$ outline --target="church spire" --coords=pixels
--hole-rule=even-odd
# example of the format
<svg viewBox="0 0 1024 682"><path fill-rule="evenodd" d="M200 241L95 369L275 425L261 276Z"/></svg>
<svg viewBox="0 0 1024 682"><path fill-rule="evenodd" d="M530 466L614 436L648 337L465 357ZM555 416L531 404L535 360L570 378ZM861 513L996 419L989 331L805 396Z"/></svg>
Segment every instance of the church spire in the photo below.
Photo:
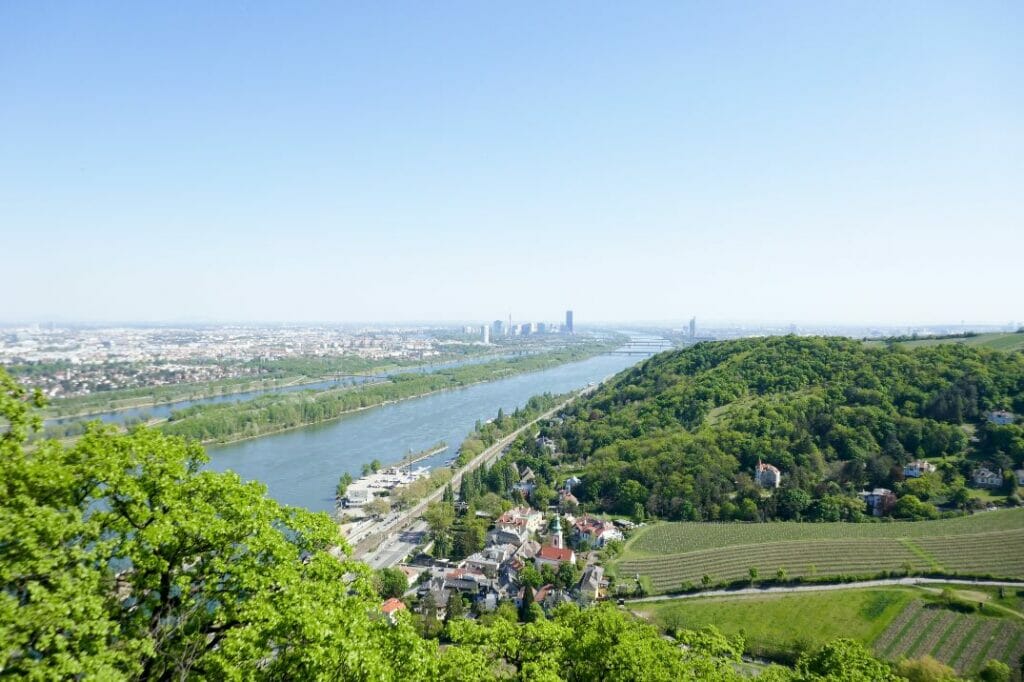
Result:
<svg viewBox="0 0 1024 682"><path fill-rule="evenodd" d="M556 514L551 525L551 546L558 548L564 548L562 530L560 522L560 515Z"/></svg>

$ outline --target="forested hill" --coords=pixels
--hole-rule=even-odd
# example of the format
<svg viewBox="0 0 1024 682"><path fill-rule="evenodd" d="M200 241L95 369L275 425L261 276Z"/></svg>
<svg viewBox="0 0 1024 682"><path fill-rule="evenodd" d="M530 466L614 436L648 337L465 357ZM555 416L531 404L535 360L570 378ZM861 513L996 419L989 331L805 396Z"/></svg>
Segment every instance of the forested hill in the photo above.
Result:
<svg viewBox="0 0 1024 682"><path fill-rule="evenodd" d="M909 349L873 346L844 338L802 338L789 336L706 343L658 355L620 374L588 399L576 404L563 423L549 434L559 439L566 465L582 469L583 486L576 493L582 504L619 513L644 513L678 519L818 518L835 520L855 517L863 507L854 492L868 486L901 487L903 464L920 457L945 458L927 490L914 490L916 497L943 503L955 498L971 468L983 460L998 470L1022 466L1024 431L1019 425L997 427L985 423L983 415L992 408L1024 413L1024 352L1007 353L953 344ZM783 489L771 497L763 496L751 479L759 459L782 470Z"/></svg>

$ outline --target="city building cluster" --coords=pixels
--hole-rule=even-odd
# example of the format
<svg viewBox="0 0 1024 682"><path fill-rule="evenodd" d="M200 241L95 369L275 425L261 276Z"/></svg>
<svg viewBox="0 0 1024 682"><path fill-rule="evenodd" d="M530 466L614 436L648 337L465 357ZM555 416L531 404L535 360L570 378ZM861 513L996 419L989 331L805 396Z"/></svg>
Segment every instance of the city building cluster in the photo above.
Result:
<svg viewBox="0 0 1024 682"><path fill-rule="evenodd" d="M172 327L68 327L34 325L0 329L0 365L14 367L22 382L54 398L88 395L94 392L258 376L268 371L264 363L294 358L355 357L371 360L426 360L452 351L454 342L434 336L428 328L352 329L333 327L252 327L248 326Z"/></svg>
<svg viewBox="0 0 1024 682"><path fill-rule="evenodd" d="M533 595L533 601L546 610L570 602L587 605L607 596L608 583L601 566L594 562L590 552L612 541L623 540L623 529L634 526L627 520L610 521L587 515L575 516L570 513L544 512L528 506L519 506L500 515L487 535L485 548L454 564L436 563L422 571L417 592L420 605L437 610L438 617L444 617L444 610L454 593L471 602L480 611L494 610L501 601L509 601L521 608L527 588L524 572L531 569L546 579Z"/></svg>
<svg viewBox="0 0 1024 682"><path fill-rule="evenodd" d="M511 313L506 320L496 319L491 323L478 326L468 324L464 329L465 334L479 334L483 343L487 344L501 337L520 337L550 334L575 334L574 315L573 310L567 310L565 314L564 323L541 322L531 321L513 323Z"/></svg>

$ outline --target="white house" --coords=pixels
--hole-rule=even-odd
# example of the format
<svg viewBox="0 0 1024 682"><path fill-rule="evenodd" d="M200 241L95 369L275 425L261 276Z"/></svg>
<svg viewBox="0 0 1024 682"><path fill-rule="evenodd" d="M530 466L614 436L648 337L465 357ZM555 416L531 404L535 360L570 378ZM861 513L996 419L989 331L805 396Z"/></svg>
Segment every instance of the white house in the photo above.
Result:
<svg viewBox="0 0 1024 682"><path fill-rule="evenodd" d="M490 578L497 577L501 565L515 554L517 547L510 544L503 545L493 545L469 556L464 561L465 567L473 571L480 572Z"/></svg>
<svg viewBox="0 0 1024 682"><path fill-rule="evenodd" d="M876 488L871 491L864 491L857 494L864 500L872 514L877 517L884 516L890 512L896 503L896 496L891 490L883 488Z"/></svg>
<svg viewBox="0 0 1024 682"><path fill-rule="evenodd" d="M993 471L986 467L980 467L973 472L972 478L976 486L987 488L998 488L1002 486L1003 482L1003 478L1001 473Z"/></svg>
<svg viewBox="0 0 1024 682"><path fill-rule="evenodd" d="M603 579L603 568L597 564L592 564L586 568L582 576L579 586L580 596L584 602L591 602L600 599Z"/></svg>
<svg viewBox="0 0 1024 682"><path fill-rule="evenodd" d="M541 526L543 522L543 515L540 511L527 507L517 507L503 513L496 521L495 528L498 530L517 532L524 530L528 533L536 532Z"/></svg>
<svg viewBox="0 0 1024 682"><path fill-rule="evenodd" d="M390 598L381 605L381 610L385 615L389 622L393 625L397 623L397 614L401 611L406 610L406 606L401 600L394 598Z"/></svg>
<svg viewBox="0 0 1024 682"><path fill-rule="evenodd" d="M999 425L1006 425L1014 423L1015 419L1015 415L1011 412L1000 410L996 410L988 413L986 416L989 422Z"/></svg>
<svg viewBox="0 0 1024 682"><path fill-rule="evenodd" d="M573 535L576 542L586 542L592 547L602 547L609 541L625 539L622 532L611 522L588 516L584 516L577 519L573 525Z"/></svg>
<svg viewBox="0 0 1024 682"><path fill-rule="evenodd" d="M774 489L779 487L781 482L781 471L773 465L764 463L759 460L755 472L755 478L757 482L761 487Z"/></svg>
<svg viewBox="0 0 1024 682"><path fill-rule="evenodd" d="M1017 479L1018 485L1024 486L1024 469L1019 469L1014 472Z"/></svg>
<svg viewBox="0 0 1024 682"><path fill-rule="evenodd" d="M904 476L908 478L916 478L935 471L937 470L935 465L923 460L917 460L906 464L903 468Z"/></svg>

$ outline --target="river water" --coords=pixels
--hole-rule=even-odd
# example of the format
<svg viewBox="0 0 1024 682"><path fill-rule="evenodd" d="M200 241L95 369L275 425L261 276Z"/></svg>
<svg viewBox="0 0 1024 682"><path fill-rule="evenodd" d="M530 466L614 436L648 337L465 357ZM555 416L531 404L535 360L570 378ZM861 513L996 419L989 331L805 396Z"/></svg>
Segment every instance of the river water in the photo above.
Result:
<svg viewBox="0 0 1024 682"><path fill-rule="evenodd" d="M444 439L451 448L421 462L417 466L438 466L455 455L457 447L478 421L495 417L499 407L509 413L533 396L547 392L564 393L604 379L644 359L647 355L606 354L586 360L492 382L404 401L345 416L335 421L223 446L208 446L212 469L220 471L233 470L245 479L259 480L267 486L269 495L280 502L319 511L334 511L334 489L340 476L347 472L358 478L363 464L377 459L385 463L397 462L410 451L420 452Z"/></svg>

